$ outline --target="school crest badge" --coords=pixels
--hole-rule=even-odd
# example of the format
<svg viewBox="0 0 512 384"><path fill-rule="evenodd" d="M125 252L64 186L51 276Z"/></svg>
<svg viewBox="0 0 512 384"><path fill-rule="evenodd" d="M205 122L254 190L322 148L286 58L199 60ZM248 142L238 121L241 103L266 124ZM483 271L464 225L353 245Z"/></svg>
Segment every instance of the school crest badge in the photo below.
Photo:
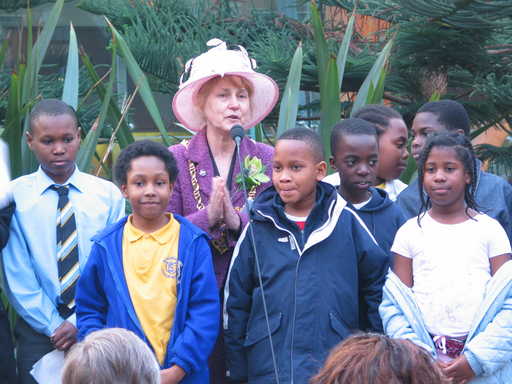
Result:
<svg viewBox="0 0 512 384"><path fill-rule="evenodd" d="M175 257L166 257L162 262L162 272L167 278L171 278L177 280L179 283L181 276L181 272L183 264L181 261L177 260L177 258Z"/></svg>

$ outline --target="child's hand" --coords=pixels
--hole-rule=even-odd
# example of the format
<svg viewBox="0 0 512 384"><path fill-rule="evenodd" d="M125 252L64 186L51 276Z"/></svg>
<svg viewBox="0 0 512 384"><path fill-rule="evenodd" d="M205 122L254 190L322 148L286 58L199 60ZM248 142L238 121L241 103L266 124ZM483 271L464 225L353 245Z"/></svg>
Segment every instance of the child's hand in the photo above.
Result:
<svg viewBox="0 0 512 384"><path fill-rule="evenodd" d="M448 364L443 370L443 371L448 378L452 379L454 383L460 384L464 384L469 382L475 375L465 356L463 354Z"/></svg>
<svg viewBox="0 0 512 384"><path fill-rule="evenodd" d="M185 377L186 373L182 368L176 365L174 365L170 368L166 369L160 371L161 380L161 384L176 384L178 383Z"/></svg>
<svg viewBox="0 0 512 384"><path fill-rule="evenodd" d="M207 210L209 226L214 227L218 223L223 220L224 210L224 204L225 184L224 180L220 177L214 177L212 180L212 190Z"/></svg>
<svg viewBox="0 0 512 384"><path fill-rule="evenodd" d="M50 340L53 344L56 349L63 351L67 350L76 342L76 338L77 328L72 324L68 321L64 321L55 331L53 335L50 338Z"/></svg>

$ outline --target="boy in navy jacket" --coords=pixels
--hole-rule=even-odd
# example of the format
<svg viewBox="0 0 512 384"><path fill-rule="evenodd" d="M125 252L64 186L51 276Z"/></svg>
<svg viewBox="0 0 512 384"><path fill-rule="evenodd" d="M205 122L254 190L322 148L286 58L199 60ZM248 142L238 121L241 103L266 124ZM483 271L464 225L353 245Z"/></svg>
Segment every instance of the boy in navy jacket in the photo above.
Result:
<svg viewBox="0 0 512 384"><path fill-rule="evenodd" d="M338 171L340 182L338 190L341 195L364 221L367 227L383 250L389 255L396 232L406 220L400 209L388 196L384 190L371 187L376 181L379 156L379 151L376 127L367 121L357 118L350 118L336 124L333 128L331 134L331 148L332 156L330 160L332 168Z"/></svg>
<svg viewBox="0 0 512 384"><path fill-rule="evenodd" d="M378 311L388 260L385 254L377 245L362 221L338 194L334 187L320 181L325 176L326 168L320 139L313 131L306 129L293 129L285 132L277 141L273 162L273 185L257 197L252 210L252 224L257 235L255 240L269 321L267 326L254 254L247 226L244 230L233 255L225 291L225 304L224 322L228 375L234 382L265 383L276 382L269 340L269 326L275 352L277 373L281 383L306 384L321 366L330 349L353 332L360 329L360 323L369 324L372 331L380 331L382 327Z"/></svg>
<svg viewBox="0 0 512 384"><path fill-rule="evenodd" d="M208 382L207 359L212 349L218 333L219 302L211 256L206 234L182 217L166 212L178 170L173 156L163 145L145 140L136 142L123 150L115 166L115 174L124 196L131 202L133 214L108 228L93 238L94 244L88 261L79 281L76 297L79 339L83 339L89 333L101 328L118 327L133 331L152 348L162 369L161 374L162 383L189 383L200 384Z"/></svg>

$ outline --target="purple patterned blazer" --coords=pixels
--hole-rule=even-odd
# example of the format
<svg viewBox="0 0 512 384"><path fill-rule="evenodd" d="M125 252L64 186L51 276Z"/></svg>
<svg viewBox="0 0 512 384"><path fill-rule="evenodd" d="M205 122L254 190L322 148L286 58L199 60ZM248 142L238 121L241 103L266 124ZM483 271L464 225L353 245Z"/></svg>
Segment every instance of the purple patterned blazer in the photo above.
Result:
<svg viewBox="0 0 512 384"><path fill-rule="evenodd" d="M193 136L188 145L179 144L168 147L176 159L179 171L168 208L172 212L183 216L209 234L213 240L222 236L221 227L210 228L208 224L207 208L199 210L193 192L193 188L189 168L189 160L195 164L197 180L199 187L202 202L206 208L208 205L212 187L212 179L214 175L214 168L210 158L205 129ZM245 136L240 145L240 154L243 160L247 156L260 158L266 167L266 174L271 177L272 168L271 163L274 150L271 146L255 142ZM219 286L221 286L227 272L230 257L238 236L228 231L228 243L230 248L228 260L218 260L214 259L214 263ZM241 208L244 204L243 190L242 192L236 183L236 177L241 171L237 160L233 171L232 184L230 188L232 205L236 208ZM244 211L240 211L241 229L247 224L248 218ZM256 195L269 186L271 181L256 188Z"/></svg>

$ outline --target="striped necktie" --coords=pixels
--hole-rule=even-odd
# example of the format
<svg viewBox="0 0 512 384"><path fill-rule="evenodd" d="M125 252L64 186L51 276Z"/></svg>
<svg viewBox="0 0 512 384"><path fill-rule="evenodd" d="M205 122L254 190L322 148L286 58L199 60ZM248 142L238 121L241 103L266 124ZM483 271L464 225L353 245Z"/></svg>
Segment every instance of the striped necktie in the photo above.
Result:
<svg viewBox="0 0 512 384"><path fill-rule="evenodd" d="M54 185L50 187L59 194L57 213L57 217L56 226L58 274L61 287L61 293L60 295L62 303L59 307L59 312L63 317L67 318L74 312L75 302L75 288L80 272L79 267L78 244L76 224L72 204L68 197L69 190L69 186L62 186Z"/></svg>

